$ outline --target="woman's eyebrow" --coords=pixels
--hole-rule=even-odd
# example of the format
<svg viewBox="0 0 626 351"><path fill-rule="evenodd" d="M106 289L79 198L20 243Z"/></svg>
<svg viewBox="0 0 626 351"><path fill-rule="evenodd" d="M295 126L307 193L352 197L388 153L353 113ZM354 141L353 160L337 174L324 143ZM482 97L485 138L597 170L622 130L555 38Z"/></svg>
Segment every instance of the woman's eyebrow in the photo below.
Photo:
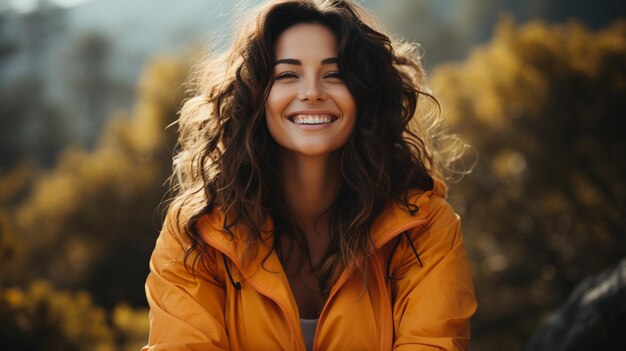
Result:
<svg viewBox="0 0 626 351"><path fill-rule="evenodd" d="M276 60L276 61L274 65L283 64L298 65L302 65L302 64L301 60L288 58L284 58L286 59L282 59ZM337 57L332 57L330 58L326 58L321 61L322 66L323 65L330 64L334 64L338 62L338 61Z"/></svg>

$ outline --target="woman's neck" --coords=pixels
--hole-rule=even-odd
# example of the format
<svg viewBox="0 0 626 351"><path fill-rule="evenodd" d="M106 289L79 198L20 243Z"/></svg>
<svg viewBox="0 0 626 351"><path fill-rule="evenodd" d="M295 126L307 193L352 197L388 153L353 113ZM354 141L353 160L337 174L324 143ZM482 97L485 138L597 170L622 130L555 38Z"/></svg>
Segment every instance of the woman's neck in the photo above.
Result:
<svg viewBox="0 0 626 351"><path fill-rule="evenodd" d="M281 150L280 154L281 168L283 179L282 189L286 204L294 215L298 217L308 229L312 229L315 222L331 205L335 201L341 185L340 164L340 152L335 152L331 154L317 157L308 157Z"/></svg>

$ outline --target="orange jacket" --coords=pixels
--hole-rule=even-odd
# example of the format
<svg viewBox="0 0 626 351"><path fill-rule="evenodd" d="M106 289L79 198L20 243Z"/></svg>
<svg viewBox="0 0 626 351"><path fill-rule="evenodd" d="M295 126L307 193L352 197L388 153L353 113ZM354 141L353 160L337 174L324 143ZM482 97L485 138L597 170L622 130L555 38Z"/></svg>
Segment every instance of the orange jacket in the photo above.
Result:
<svg viewBox="0 0 626 351"><path fill-rule="evenodd" d="M435 189L410 198L419 211L408 211L395 204L390 205L375 222L371 232L376 251L369 259L367 288L363 289L362 275L344 271L332 289L319 318L313 350L466 350L470 337L470 319L477 307L471 276L461 236L459 218L443 198L445 186L437 181ZM198 264L195 278L184 267L184 241L164 230L157 241L150 263L151 272L146 281L147 298L150 305L150 342L141 350L305 350L296 303L278 257L273 252L261 267L261 262L272 246L260 245L258 257L244 268L238 258L243 234L235 229L233 241L222 229L223 219L218 210L199 219L198 228L208 247L206 265Z"/></svg>

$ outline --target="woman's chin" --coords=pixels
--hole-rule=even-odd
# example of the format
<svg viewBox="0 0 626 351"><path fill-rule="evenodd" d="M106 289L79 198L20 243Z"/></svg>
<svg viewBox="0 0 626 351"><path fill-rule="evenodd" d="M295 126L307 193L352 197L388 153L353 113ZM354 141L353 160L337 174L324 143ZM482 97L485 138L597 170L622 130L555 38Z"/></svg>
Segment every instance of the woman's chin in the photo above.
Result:
<svg viewBox="0 0 626 351"><path fill-rule="evenodd" d="M336 153L339 148L335 145L322 144L318 143L311 143L309 144L302 144L295 146L285 147L281 148L286 152L293 155L293 156L308 157L310 158L317 157L329 156Z"/></svg>

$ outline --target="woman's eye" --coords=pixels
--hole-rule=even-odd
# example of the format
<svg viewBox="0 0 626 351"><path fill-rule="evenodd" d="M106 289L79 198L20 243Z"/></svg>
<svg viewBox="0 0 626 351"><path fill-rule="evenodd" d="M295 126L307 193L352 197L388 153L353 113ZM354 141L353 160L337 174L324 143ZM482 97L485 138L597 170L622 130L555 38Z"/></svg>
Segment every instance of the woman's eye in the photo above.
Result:
<svg viewBox="0 0 626 351"><path fill-rule="evenodd" d="M291 78L297 78L297 76L294 72L288 71L284 72L282 72L276 75L275 79L277 80Z"/></svg>
<svg viewBox="0 0 626 351"><path fill-rule="evenodd" d="M345 77L340 73L342 72L336 71L330 71L332 72L328 72L325 76L325 78L331 78L342 79Z"/></svg>

